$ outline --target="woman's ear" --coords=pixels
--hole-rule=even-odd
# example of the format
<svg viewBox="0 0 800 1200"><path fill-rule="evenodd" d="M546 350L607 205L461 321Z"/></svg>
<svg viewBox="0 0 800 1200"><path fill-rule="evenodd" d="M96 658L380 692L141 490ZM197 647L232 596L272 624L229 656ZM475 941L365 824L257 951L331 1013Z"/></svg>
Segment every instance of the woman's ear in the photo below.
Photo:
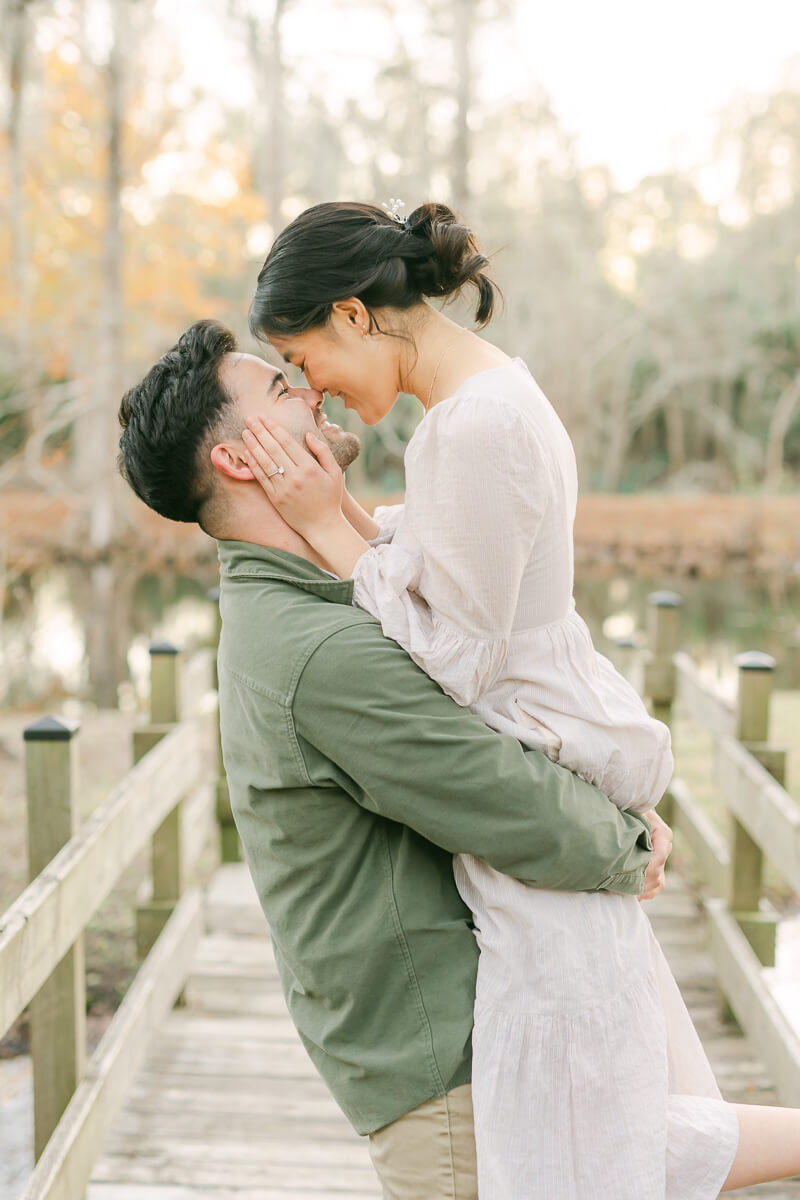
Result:
<svg viewBox="0 0 800 1200"><path fill-rule="evenodd" d="M355 297L335 302L332 306L332 314L340 328L344 327L348 333L356 333L360 336L365 337L369 334L371 323L370 315L363 302Z"/></svg>
<svg viewBox="0 0 800 1200"><path fill-rule="evenodd" d="M241 482L254 481L254 475L245 458L242 450L239 450L235 444L227 443L221 443L214 446L210 452L210 460L213 466L224 475Z"/></svg>

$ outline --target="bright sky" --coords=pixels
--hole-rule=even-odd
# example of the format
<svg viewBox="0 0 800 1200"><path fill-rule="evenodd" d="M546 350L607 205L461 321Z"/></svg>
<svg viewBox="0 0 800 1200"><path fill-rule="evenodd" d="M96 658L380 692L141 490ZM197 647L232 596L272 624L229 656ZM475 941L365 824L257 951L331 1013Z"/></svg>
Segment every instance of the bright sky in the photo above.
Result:
<svg viewBox="0 0 800 1200"><path fill-rule="evenodd" d="M630 186L645 173L702 161L715 124L715 113L738 92L766 90L789 78L800 88L800 0L652 0L557 0L550 4L516 0L516 19L511 30L499 23L481 32L477 53L482 92L487 101L508 94L523 96L537 86L545 87L566 129L577 135L584 160L609 163L621 186ZM354 95L368 105L373 70L391 51L392 39L383 19L356 3L298 0L285 19L285 46L291 82L300 87L304 77L326 82L332 95ZM212 86L234 103L246 103L248 78L231 37L219 34L225 7L221 0L202 7L193 0L159 0L158 8L176 28L189 81ZM421 34L413 4L397 0L397 16L412 48ZM264 0L264 13L270 13L270 0Z"/></svg>
<svg viewBox="0 0 800 1200"><path fill-rule="evenodd" d="M546 5L522 1L519 6L520 44L524 44L531 74L548 89L566 126L577 132L586 158L610 163L622 185L632 184L643 174L668 166L697 161L714 127L714 114L738 92L769 90L790 74L800 88L800 3L796 0L677 0L562 0Z"/></svg>

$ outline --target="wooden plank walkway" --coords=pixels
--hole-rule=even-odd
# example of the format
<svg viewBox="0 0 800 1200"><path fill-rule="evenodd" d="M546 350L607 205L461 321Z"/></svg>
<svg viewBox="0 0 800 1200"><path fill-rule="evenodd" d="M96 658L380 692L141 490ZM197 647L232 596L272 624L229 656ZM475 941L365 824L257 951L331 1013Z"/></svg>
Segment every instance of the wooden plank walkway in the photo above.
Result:
<svg viewBox="0 0 800 1200"><path fill-rule="evenodd" d="M353 1132L311 1064L289 1020L280 989L265 923L244 864L220 867L208 888L208 933L202 941L185 992L185 1005L175 1009L155 1042L111 1134L106 1151L95 1167L86 1200L380 1200L380 1189L369 1158L367 1142Z"/></svg>
<svg viewBox="0 0 800 1200"><path fill-rule="evenodd" d="M208 933L201 945L185 994L186 1006L174 1010L149 1055L95 1169L86 1200L378 1200L380 1190L369 1160L366 1141L353 1134L308 1060L286 1015L264 922L244 865L221 867L209 887ZM668 891L647 909L681 986L727 1099L775 1104L768 1079L747 1042L735 1028L720 1021L712 964L705 952L702 920L679 875L671 872ZM800 1200L800 1181L740 1191L735 1196L784 1200Z"/></svg>

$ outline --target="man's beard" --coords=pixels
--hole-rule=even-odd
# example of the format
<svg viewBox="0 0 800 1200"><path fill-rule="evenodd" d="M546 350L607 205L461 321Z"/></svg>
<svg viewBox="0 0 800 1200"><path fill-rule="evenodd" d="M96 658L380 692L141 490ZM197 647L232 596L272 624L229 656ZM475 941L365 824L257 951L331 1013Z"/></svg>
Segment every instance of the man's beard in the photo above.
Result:
<svg viewBox="0 0 800 1200"><path fill-rule="evenodd" d="M360 453L361 449L361 442L357 435L348 431L336 431L330 438L323 430L317 429L317 434L328 446L336 462L343 471L353 463Z"/></svg>

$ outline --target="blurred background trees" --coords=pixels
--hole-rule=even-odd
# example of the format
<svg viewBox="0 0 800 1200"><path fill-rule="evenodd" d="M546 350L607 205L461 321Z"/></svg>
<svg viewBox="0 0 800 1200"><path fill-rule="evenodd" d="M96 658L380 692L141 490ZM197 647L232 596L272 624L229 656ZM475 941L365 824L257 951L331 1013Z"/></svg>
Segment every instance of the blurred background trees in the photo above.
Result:
<svg viewBox="0 0 800 1200"><path fill-rule="evenodd" d="M712 162L644 179L622 190L606 167L582 161L547 97L532 80L525 94L494 101L483 92L477 46L514 19L513 0L341 0L335 19L352 22L354 53L341 72L369 67L363 90L336 86L304 69L301 29L320 15L314 0L225 0L204 15L239 65L226 79L212 68L202 85L188 80L163 4L151 0L2 0L3 55L2 232L0 236L0 488L38 487L79 498L85 538L101 552L130 518L112 463L120 392L196 318L211 314L231 324L249 348L245 317L255 277L274 233L306 205L330 198L405 199L407 212L425 197L453 202L491 253L507 304L491 335L509 351L524 358L565 421L575 442L584 491L792 489L800 477L800 88L736 99L721 116ZM409 400L383 426L364 431L352 415L330 407L365 438L359 483L375 492L402 487L402 452L421 410ZM710 198L703 177L717 169L729 180L724 198Z"/></svg>

